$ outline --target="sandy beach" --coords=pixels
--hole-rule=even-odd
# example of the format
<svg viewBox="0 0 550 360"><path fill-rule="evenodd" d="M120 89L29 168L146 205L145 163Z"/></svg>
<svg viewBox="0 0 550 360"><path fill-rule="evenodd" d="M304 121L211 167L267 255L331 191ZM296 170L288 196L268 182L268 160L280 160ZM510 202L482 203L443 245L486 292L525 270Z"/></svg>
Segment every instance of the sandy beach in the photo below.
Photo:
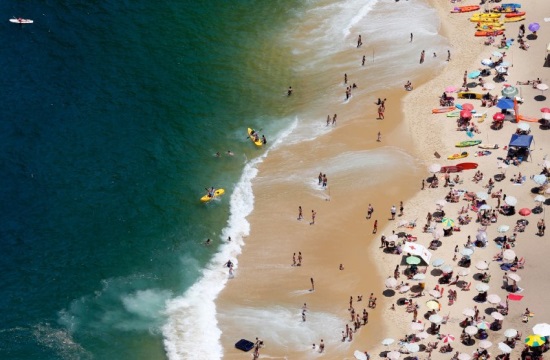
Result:
<svg viewBox="0 0 550 360"><path fill-rule="evenodd" d="M440 31L451 43L451 60L440 74L415 82L413 91L407 93L401 88L385 90L376 96L387 99L385 120L378 121L373 97L359 99L338 113L343 120L331 132L316 140L290 146L274 152L260 165L258 177L254 180L255 208L249 219L251 228L233 278L217 299L218 319L225 359L253 358L252 352L244 353L233 346L241 337L252 341L259 336L266 345L260 349L260 358L283 359L308 359L320 356L331 359L352 359L356 350L369 353L372 358L384 358L387 351L400 349L399 340L416 332L410 328L413 316L399 300L412 295L387 290L384 283L404 257L382 251L379 238L403 231L416 238L416 243L428 247L434 235L423 231L427 213L437 211L436 201L445 198L451 188L444 186L444 174L437 174L440 186L420 190L422 181L431 176L428 166L434 163L446 166L464 161L477 163L484 176L477 184L473 179L476 169L458 173L461 182L452 188L475 193L488 191L484 186L494 174L505 172L506 179L495 184L492 193L502 189L503 194L517 198L517 208L535 208L533 189L537 184L529 177L540 173L548 151L546 133L537 122L529 123L534 142L530 158L518 166L499 168L512 134L516 132L517 124L506 120L501 130L491 130L492 116L501 109L481 107L481 100L460 100L456 103L472 103L478 113L488 113L484 121L473 120L480 132L472 137L499 146L486 156L473 156L479 148L456 149L455 143L470 139L464 131L456 131L456 119L431 112L439 106L439 97L448 85L460 88L464 71L470 72L482 67L481 60L500 50L494 45L484 45L485 38L473 37L475 24L468 21L469 14L450 14L453 3L430 1L437 10L442 24ZM460 343L464 308L479 307L481 316L491 324L494 305L474 302L479 276L475 264L485 259L488 263L491 276L488 293L505 299L509 291L501 288L504 271L492 257L500 251L494 241L499 225L511 226L506 235L511 236L518 219L527 219L529 223L523 232L518 232L513 251L526 260L523 268L518 270L521 301L512 301L499 331L488 330L488 339L494 344L488 350L493 357L500 354L497 344L505 339L503 332L511 327L524 334L510 356L518 358L523 347L523 338L531 333L531 326L550 320L550 311L544 307L546 280L542 268L549 245L545 241L549 236L537 237L537 222L545 213L522 216L517 213L511 216L499 215L497 221L486 226L487 246L473 250L469 274L459 279L472 284L467 292L454 285L438 285L439 271L428 264L423 295L413 300L418 304L418 319L424 327L429 328L426 302L432 299L430 292L436 285L444 287L439 314L448 319L439 330L440 335L454 335L453 352L440 353L438 348L431 353L432 358L451 358L457 351L471 356L479 346L479 339L469 346ZM516 43L506 52L505 61L511 62L505 82L497 83L491 94L499 96L504 85L540 78L544 84L550 82L550 68L543 66L550 35L543 20L545 8L543 3L524 3L522 9L527 12L526 21L505 24L507 38L516 38L520 24L540 23L542 28L535 40L528 40L529 50L521 50ZM477 214L469 209L472 221L450 236L440 238L441 244L431 255L454 267L453 278L461 267L453 260L455 245L463 249L468 236L475 239L481 224L476 222ZM530 85L518 85L523 102L519 113L540 119L540 108L549 105L542 92ZM281 181L279 168L289 157L296 158L295 173L312 178L310 183L292 180ZM367 324L342 341L341 331L351 325L350 295L353 309L361 317L365 308L369 315ZM461 196L458 202L443 205L446 216L458 222L459 210L469 205ZM328 174L327 189L317 185L317 174L327 168L340 170ZM446 160L447 155L467 150L471 155L462 160ZM432 334L418 342L423 350L429 342L443 341ZM527 178L520 186L509 180L520 172ZM525 324L521 316L527 306L535 315ZM417 284L402 273L408 267L401 264L399 281ZM293 266L293 254L303 253L302 266ZM449 306L447 295L449 289L457 291L457 299ZM378 299L375 310L367 306L370 293ZM498 201L488 193L487 204L495 209ZM407 356L428 358L429 352L421 351ZM382 160L365 164L356 159L362 157ZM375 208L371 219L366 218L369 203ZM387 337L396 341L387 347L380 343ZM397 206L395 221L390 219L391 206ZM320 354L318 346L322 338L326 348ZM299 205L303 210L303 219L297 220ZM304 322L301 314L305 302L307 309ZM432 223L431 227L442 230L443 224ZM373 187L371 177L384 186ZM403 215L398 214L401 200L404 205ZM313 209L316 213L315 223L311 225ZM416 220L416 228L406 226ZM372 233L375 220L379 229ZM377 142L377 131L383 135ZM471 91L481 92L479 86Z"/></svg>

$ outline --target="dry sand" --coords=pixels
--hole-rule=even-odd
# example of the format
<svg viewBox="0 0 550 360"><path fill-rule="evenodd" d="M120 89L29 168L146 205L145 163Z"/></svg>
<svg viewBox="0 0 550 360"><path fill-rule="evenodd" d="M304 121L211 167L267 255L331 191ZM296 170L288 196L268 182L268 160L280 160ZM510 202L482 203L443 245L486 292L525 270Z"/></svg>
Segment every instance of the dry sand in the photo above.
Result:
<svg viewBox="0 0 550 360"><path fill-rule="evenodd" d="M390 99L385 121L380 123L384 141L377 143L375 134L361 135L365 126L359 118L352 119L315 143L299 144L271 154L259 169L259 176L254 180L255 210L249 218L251 229L236 274L221 294L217 302L225 359L240 359L253 357L234 349L233 344L242 337L253 340L255 336L262 336L267 346L261 350L261 358L307 359L321 355L311 350L311 343L324 338L326 350L322 357L332 359L353 358L353 350L367 351L375 358L388 349L379 344L386 337L398 339L411 332L410 327L411 315L400 305L393 312L389 306L402 296L384 297L384 283L402 257L381 252L378 247L381 234L390 235L401 219L419 219L417 228L409 231L426 247L432 235L421 232L426 213L435 210L435 202L446 195L448 188L419 190L421 178L429 176L426 167L431 163L452 164L445 156L457 152L454 143L467 139L464 133L456 131L455 121L442 115L431 115L431 109L438 106L438 97L447 85L460 86L463 72L479 68L481 59L488 57L497 47L483 45L483 39L471 37L473 25L466 14L449 14L452 4L432 1L443 21L442 32L453 44L451 61L445 71L407 95L403 101L403 110L394 105L403 93L400 89L380 95ZM402 169L389 168L384 191L373 194L367 182L355 181L348 176L328 174L330 191L313 191L307 185L275 184L269 180L278 177L277 164L282 164L289 153L300 154L303 164L323 164L322 159L328 159L343 151L357 151L369 148L391 151L395 146L413 154L418 168L403 175ZM527 231L518 234L515 250L518 255L527 259L525 269L520 270L523 301L510 304L510 314L505 318L503 329L514 327L526 335L535 323L548 321L550 315L543 305L547 285L542 266L549 244L535 235L538 215L530 215ZM506 154L502 148L516 129L516 124L506 123L501 131L490 130L491 117L499 109L489 108L486 122L478 123L481 133L474 138L502 146L489 156L465 159L477 162L485 177L483 182L473 184L471 170L460 175L465 181L458 187L476 192L482 191L487 179L497 171L497 158ZM505 60L513 62L508 83L540 77L545 82L550 81L550 70L542 66L550 32L541 31L537 40L529 41L530 48L526 53L515 45ZM518 198L518 207L535 207L530 189L536 185L528 179L524 185L513 185L508 179L520 170L527 177L540 172L540 164L546 154L545 132L535 122L530 126L536 143L531 161L506 170L507 179L495 186ZM350 294L354 296L354 306L359 314L366 305L370 291L378 298L378 309L370 310L369 324L355 333L352 342L341 343L339 332L349 320L348 303ZM459 336L462 329L458 325L463 307L474 307L475 281L470 274L465 280L472 283L472 290L458 293L458 301L449 307L444 300L441 315L451 314L448 323L442 326L441 333ZM447 238L433 256L452 264L454 244L463 245L468 235L475 236L479 225L473 222ZM488 247L474 251L472 265L482 259L490 260L498 250L493 241L499 224L514 225L519 215L509 217L500 216L498 222L488 227ZM546 103L533 98L541 92L524 85L521 94L525 100L520 113L535 117ZM288 326L288 334L304 332L303 338L288 339L286 347L284 339L269 339L256 328L281 326ZM506 292L500 288L502 273L497 263L490 263L491 279L489 292L505 297ZM524 4L528 13L526 25L536 20L544 27L544 4ZM405 201L405 215L395 221L388 221L390 206ZM490 350L493 355L499 354L496 344L504 339L501 331L489 331L489 340L495 344ZM239 317L257 317L258 327L239 327ZM537 315L527 324L522 323L520 315L527 305ZM454 219L465 201L445 206L446 213ZM301 267L292 267L292 252L303 252L304 259ZM431 298L427 293L418 299L420 320L427 309L423 304ZM308 307L308 322L301 324L300 311L304 301ZM475 346L466 347L457 341L453 345L457 350L471 354ZM437 277L427 275L426 290L432 289L437 282ZM365 219L368 202L376 208L372 220ZM506 26L510 38L516 35L519 23ZM296 221L298 204L303 207L305 220ZM309 225L311 208L317 211L316 225ZM375 107L367 105L366 118L375 117ZM378 234L372 234L373 219L378 219ZM433 358L451 358L450 354L433 353ZM315 278L315 292L310 292L310 277ZM285 334L285 330L270 329L266 333ZM517 346L511 357L517 357L522 346ZM444 157L438 160L432 155L436 150ZM355 302L358 294L365 296L362 303ZM476 110L485 111L475 99ZM423 352L417 355L424 359L429 353ZM338 268L340 262L346 267L342 272ZM494 199L489 199L489 205L496 206ZM488 304L477 305L484 311ZM422 342L434 341L434 335ZM400 128L395 126L403 116ZM305 341L296 346L296 339ZM390 349L399 349L396 342ZM496 94L502 88L497 83ZM317 173L311 173L313 182Z"/></svg>

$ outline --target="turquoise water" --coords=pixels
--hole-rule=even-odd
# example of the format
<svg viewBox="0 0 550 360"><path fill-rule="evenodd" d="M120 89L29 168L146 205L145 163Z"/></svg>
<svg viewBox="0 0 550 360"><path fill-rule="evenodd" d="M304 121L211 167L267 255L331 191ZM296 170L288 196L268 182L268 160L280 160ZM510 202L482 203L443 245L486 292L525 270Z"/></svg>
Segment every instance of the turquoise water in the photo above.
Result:
<svg viewBox="0 0 550 360"><path fill-rule="evenodd" d="M293 101L283 95L293 77L286 48L277 40L296 7L295 1L209 1L175 1L155 2L140 0L129 2L48 2L0 3L0 13L34 19L34 24L22 26L3 20L0 26L3 40L0 59L2 105L0 109L1 235L0 358L23 359L150 359L166 357L162 326L167 322L166 301L182 295L198 278L220 245L230 214L230 198L247 162L261 154L246 138L246 126L276 131L288 126ZM228 193L218 201L205 205L197 201L208 186L224 187ZM213 154L231 149L236 155L216 158ZM214 240L212 247L202 244L207 237Z"/></svg>

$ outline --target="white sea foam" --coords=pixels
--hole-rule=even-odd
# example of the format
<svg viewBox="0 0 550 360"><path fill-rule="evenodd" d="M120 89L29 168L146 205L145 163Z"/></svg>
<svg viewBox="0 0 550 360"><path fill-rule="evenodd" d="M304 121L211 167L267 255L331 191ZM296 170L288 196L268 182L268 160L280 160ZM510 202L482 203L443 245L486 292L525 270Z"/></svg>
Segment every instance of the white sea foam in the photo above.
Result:
<svg viewBox="0 0 550 360"><path fill-rule="evenodd" d="M92 355L88 352L79 344L74 341L69 331L65 329L56 328L47 323L42 323L32 327L32 333L36 340L39 344L54 351L59 358L64 360L89 359L93 359Z"/></svg>
<svg viewBox="0 0 550 360"><path fill-rule="evenodd" d="M185 292L182 296L169 300L166 305L167 322L162 328L165 349L169 359L220 359L223 355L220 341L221 331L217 325L215 300L229 279L227 268L223 265L230 259L234 264L234 268L238 269L238 257L250 231L250 226L246 218L253 211L254 197L252 190L252 180L256 177L258 164L262 162L271 150L279 147L296 126L297 118L289 127L283 130L275 137L276 139L262 155L248 162L245 166L242 174L232 193L230 201L230 215L226 226L222 231L220 239L224 241L231 235L232 242L226 242L214 256L204 270L202 277Z"/></svg>

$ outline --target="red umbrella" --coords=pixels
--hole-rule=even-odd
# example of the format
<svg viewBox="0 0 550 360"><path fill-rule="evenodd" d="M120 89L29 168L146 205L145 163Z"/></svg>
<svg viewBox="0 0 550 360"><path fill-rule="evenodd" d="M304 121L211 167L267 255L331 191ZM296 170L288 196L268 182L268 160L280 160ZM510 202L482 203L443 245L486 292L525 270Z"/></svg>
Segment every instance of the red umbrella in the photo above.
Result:
<svg viewBox="0 0 550 360"><path fill-rule="evenodd" d="M462 105L462 109L465 110L466 110L470 111L474 109L474 106L473 105L469 103L466 103Z"/></svg>
<svg viewBox="0 0 550 360"><path fill-rule="evenodd" d="M499 112L493 115L493 119L496 120L501 121L505 119L505 115L503 113Z"/></svg>
<svg viewBox="0 0 550 360"><path fill-rule="evenodd" d="M527 208L523 208L519 210L519 214L523 216L527 216L531 214L531 210Z"/></svg>
<svg viewBox="0 0 550 360"><path fill-rule="evenodd" d="M539 110L543 113L550 113L550 108L546 107L542 108Z"/></svg>
<svg viewBox="0 0 550 360"><path fill-rule="evenodd" d="M470 118L472 117L472 113L468 110L462 110L460 113L460 117L465 118Z"/></svg>

